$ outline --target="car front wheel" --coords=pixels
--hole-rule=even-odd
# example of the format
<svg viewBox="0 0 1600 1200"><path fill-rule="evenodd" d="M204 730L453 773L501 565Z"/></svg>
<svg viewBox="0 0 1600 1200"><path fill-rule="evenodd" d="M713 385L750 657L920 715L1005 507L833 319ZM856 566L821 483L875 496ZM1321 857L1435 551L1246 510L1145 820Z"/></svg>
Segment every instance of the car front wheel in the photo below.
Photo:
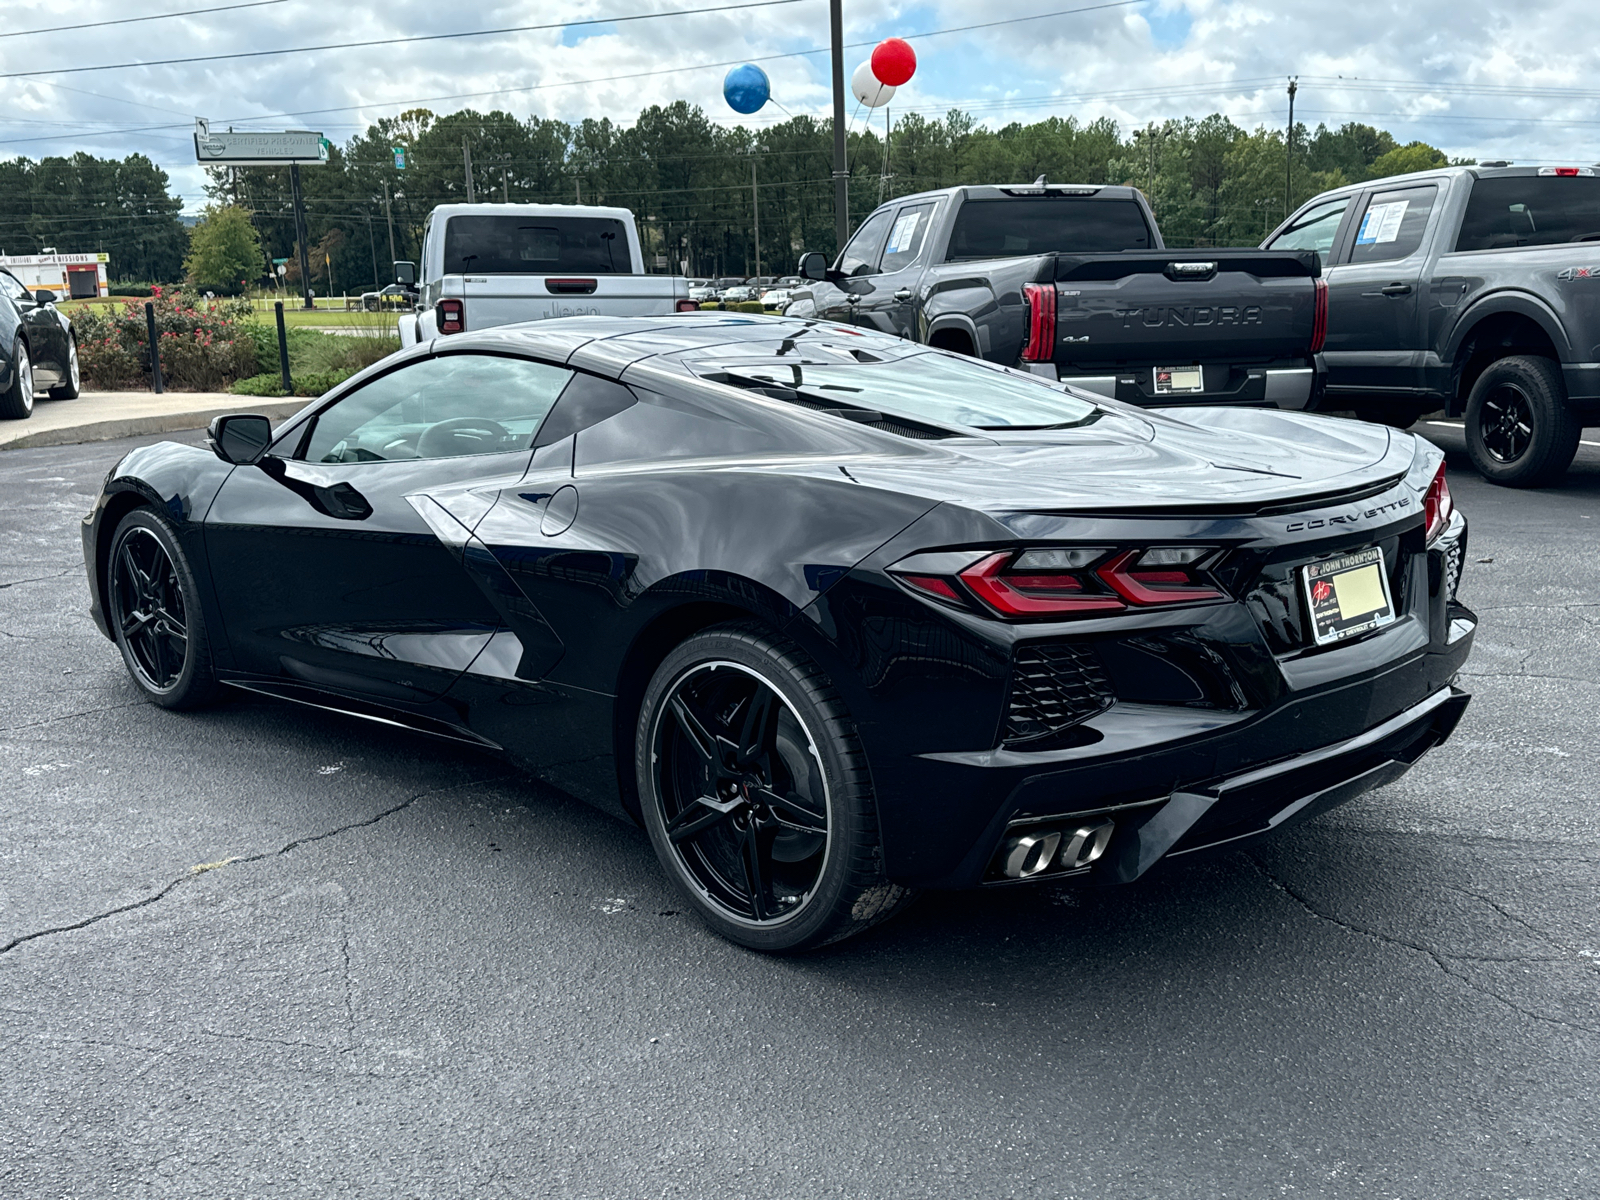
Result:
<svg viewBox="0 0 1600 1200"><path fill-rule="evenodd" d="M12 386L0 395L0 419L25 419L32 414L34 401L32 365L26 345L19 336L16 341L12 357L11 370Z"/></svg>
<svg viewBox="0 0 1600 1200"><path fill-rule="evenodd" d="M825 675L802 651L756 626L732 625L705 630L674 649L661 664L646 691L636 732L635 755L638 789L647 831L668 875L702 919L718 934L752 949L781 953L810 949L860 932L900 911L912 894L884 878L875 807L865 757L844 704Z"/></svg>
<svg viewBox="0 0 1600 1200"><path fill-rule="evenodd" d="M182 710L199 707L213 700L218 689L195 578L183 549L165 522L148 508L137 508L124 517L115 532L108 563L108 612L116 640L131 678L148 700L163 707Z"/></svg>
<svg viewBox="0 0 1600 1200"><path fill-rule="evenodd" d="M1466 443L1473 464L1489 482L1510 487L1542 487L1559 481L1576 453L1582 428L1567 405L1566 391L1558 365L1548 358L1532 356L1512 356L1495 361L1480 375L1470 394L1465 417Z"/></svg>

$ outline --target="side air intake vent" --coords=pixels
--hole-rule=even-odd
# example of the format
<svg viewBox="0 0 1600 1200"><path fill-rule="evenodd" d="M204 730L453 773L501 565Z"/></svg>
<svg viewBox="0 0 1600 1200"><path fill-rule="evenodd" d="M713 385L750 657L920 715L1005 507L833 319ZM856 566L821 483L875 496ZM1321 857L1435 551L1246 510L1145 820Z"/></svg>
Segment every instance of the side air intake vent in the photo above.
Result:
<svg viewBox="0 0 1600 1200"><path fill-rule="evenodd" d="M1008 745L1039 744L1109 708L1115 701L1114 691L1096 652L1090 646L1069 642L1022 643L1014 658L1004 740Z"/></svg>

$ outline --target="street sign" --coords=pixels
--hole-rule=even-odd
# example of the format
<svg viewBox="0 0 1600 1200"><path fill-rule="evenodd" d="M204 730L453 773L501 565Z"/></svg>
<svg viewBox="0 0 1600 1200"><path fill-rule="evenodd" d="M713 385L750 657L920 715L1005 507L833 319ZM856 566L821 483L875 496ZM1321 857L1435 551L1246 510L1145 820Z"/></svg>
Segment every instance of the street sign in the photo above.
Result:
<svg viewBox="0 0 1600 1200"><path fill-rule="evenodd" d="M327 162L329 144L320 133L308 131L262 132L221 132L210 130L208 123L197 121L194 135L197 161L203 165L233 166L291 164L322 164Z"/></svg>
<svg viewBox="0 0 1600 1200"><path fill-rule="evenodd" d="M406 169L406 151L404 147L396 146L392 148L394 160L395 169L402 170Z"/></svg>

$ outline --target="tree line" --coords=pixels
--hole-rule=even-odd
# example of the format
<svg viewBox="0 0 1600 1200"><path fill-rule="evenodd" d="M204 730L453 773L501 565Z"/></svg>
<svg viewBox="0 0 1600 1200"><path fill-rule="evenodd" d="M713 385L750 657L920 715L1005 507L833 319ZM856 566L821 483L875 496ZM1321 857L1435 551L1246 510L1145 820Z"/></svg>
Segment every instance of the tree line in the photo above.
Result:
<svg viewBox="0 0 1600 1200"><path fill-rule="evenodd" d="M467 109L442 116L421 108L379 121L330 152L327 164L300 168L315 290L354 291L391 281L390 260L418 258L425 216L437 204L466 201L469 184L478 201L567 202L623 206L637 213L649 269L711 276L756 274L758 232L762 274L786 273L804 249L834 250L831 122L803 116L757 130L720 125L699 107L683 102L646 108L629 127L598 117L575 123ZM882 125L852 129L848 138L851 227L885 199L946 185L1034 180L1138 186L1148 195L1169 245L1255 245L1295 205L1329 186L1445 164L1441 151L1366 125L1296 127L1290 147L1283 130L1245 130L1222 115L1172 120L1123 133L1114 121L1056 117L992 130L959 110L938 119L910 112L895 118L887 140ZM138 155L115 164L83 155L0 166L0 245L55 244L61 249L108 249L114 274L156 279L177 278L184 250L165 176ZM288 283L297 283L298 267L288 167L212 169L207 191L214 208L235 207L248 217L262 251L255 275L265 276L270 259L286 260ZM160 177L153 201L148 181Z"/></svg>

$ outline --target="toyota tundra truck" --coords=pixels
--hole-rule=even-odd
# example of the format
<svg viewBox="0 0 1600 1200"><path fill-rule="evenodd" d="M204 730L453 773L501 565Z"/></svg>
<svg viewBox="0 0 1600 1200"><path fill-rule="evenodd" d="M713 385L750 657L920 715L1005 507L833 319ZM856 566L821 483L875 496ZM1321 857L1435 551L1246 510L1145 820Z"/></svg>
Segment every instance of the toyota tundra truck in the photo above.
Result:
<svg viewBox="0 0 1600 1200"><path fill-rule="evenodd" d="M596 206L529 204L456 204L436 206L426 221L420 275L416 263L395 262L397 284L418 289L417 312L401 315L398 325L402 347L450 334L527 321L579 315L642 316L695 311L686 277L646 274L634 216L628 209Z"/></svg>
<svg viewBox="0 0 1600 1200"><path fill-rule="evenodd" d="M1320 194L1299 209L1262 245L1321 254L1328 291L1325 406L1405 428L1430 410L1464 417L1466 443L1474 465L1489 482L1514 487L1540 487L1559 481L1575 455L1584 425L1600 424L1600 176L1589 166L1519 166L1485 162L1369 181Z"/></svg>
<svg viewBox="0 0 1600 1200"><path fill-rule="evenodd" d="M1147 406L1236 404L1306 409L1318 399L1317 354L1321 347L1326 295L1315 250L1167 249L1143 195L1131 187L1050 184L1042 179L1031 185L955 187L907 196L881 206L861 224L831 269L820 253L803 256L800 273L812 282L810 300L800 297L785 310L876 329L1038 373L1108 397Z"/></svg>

